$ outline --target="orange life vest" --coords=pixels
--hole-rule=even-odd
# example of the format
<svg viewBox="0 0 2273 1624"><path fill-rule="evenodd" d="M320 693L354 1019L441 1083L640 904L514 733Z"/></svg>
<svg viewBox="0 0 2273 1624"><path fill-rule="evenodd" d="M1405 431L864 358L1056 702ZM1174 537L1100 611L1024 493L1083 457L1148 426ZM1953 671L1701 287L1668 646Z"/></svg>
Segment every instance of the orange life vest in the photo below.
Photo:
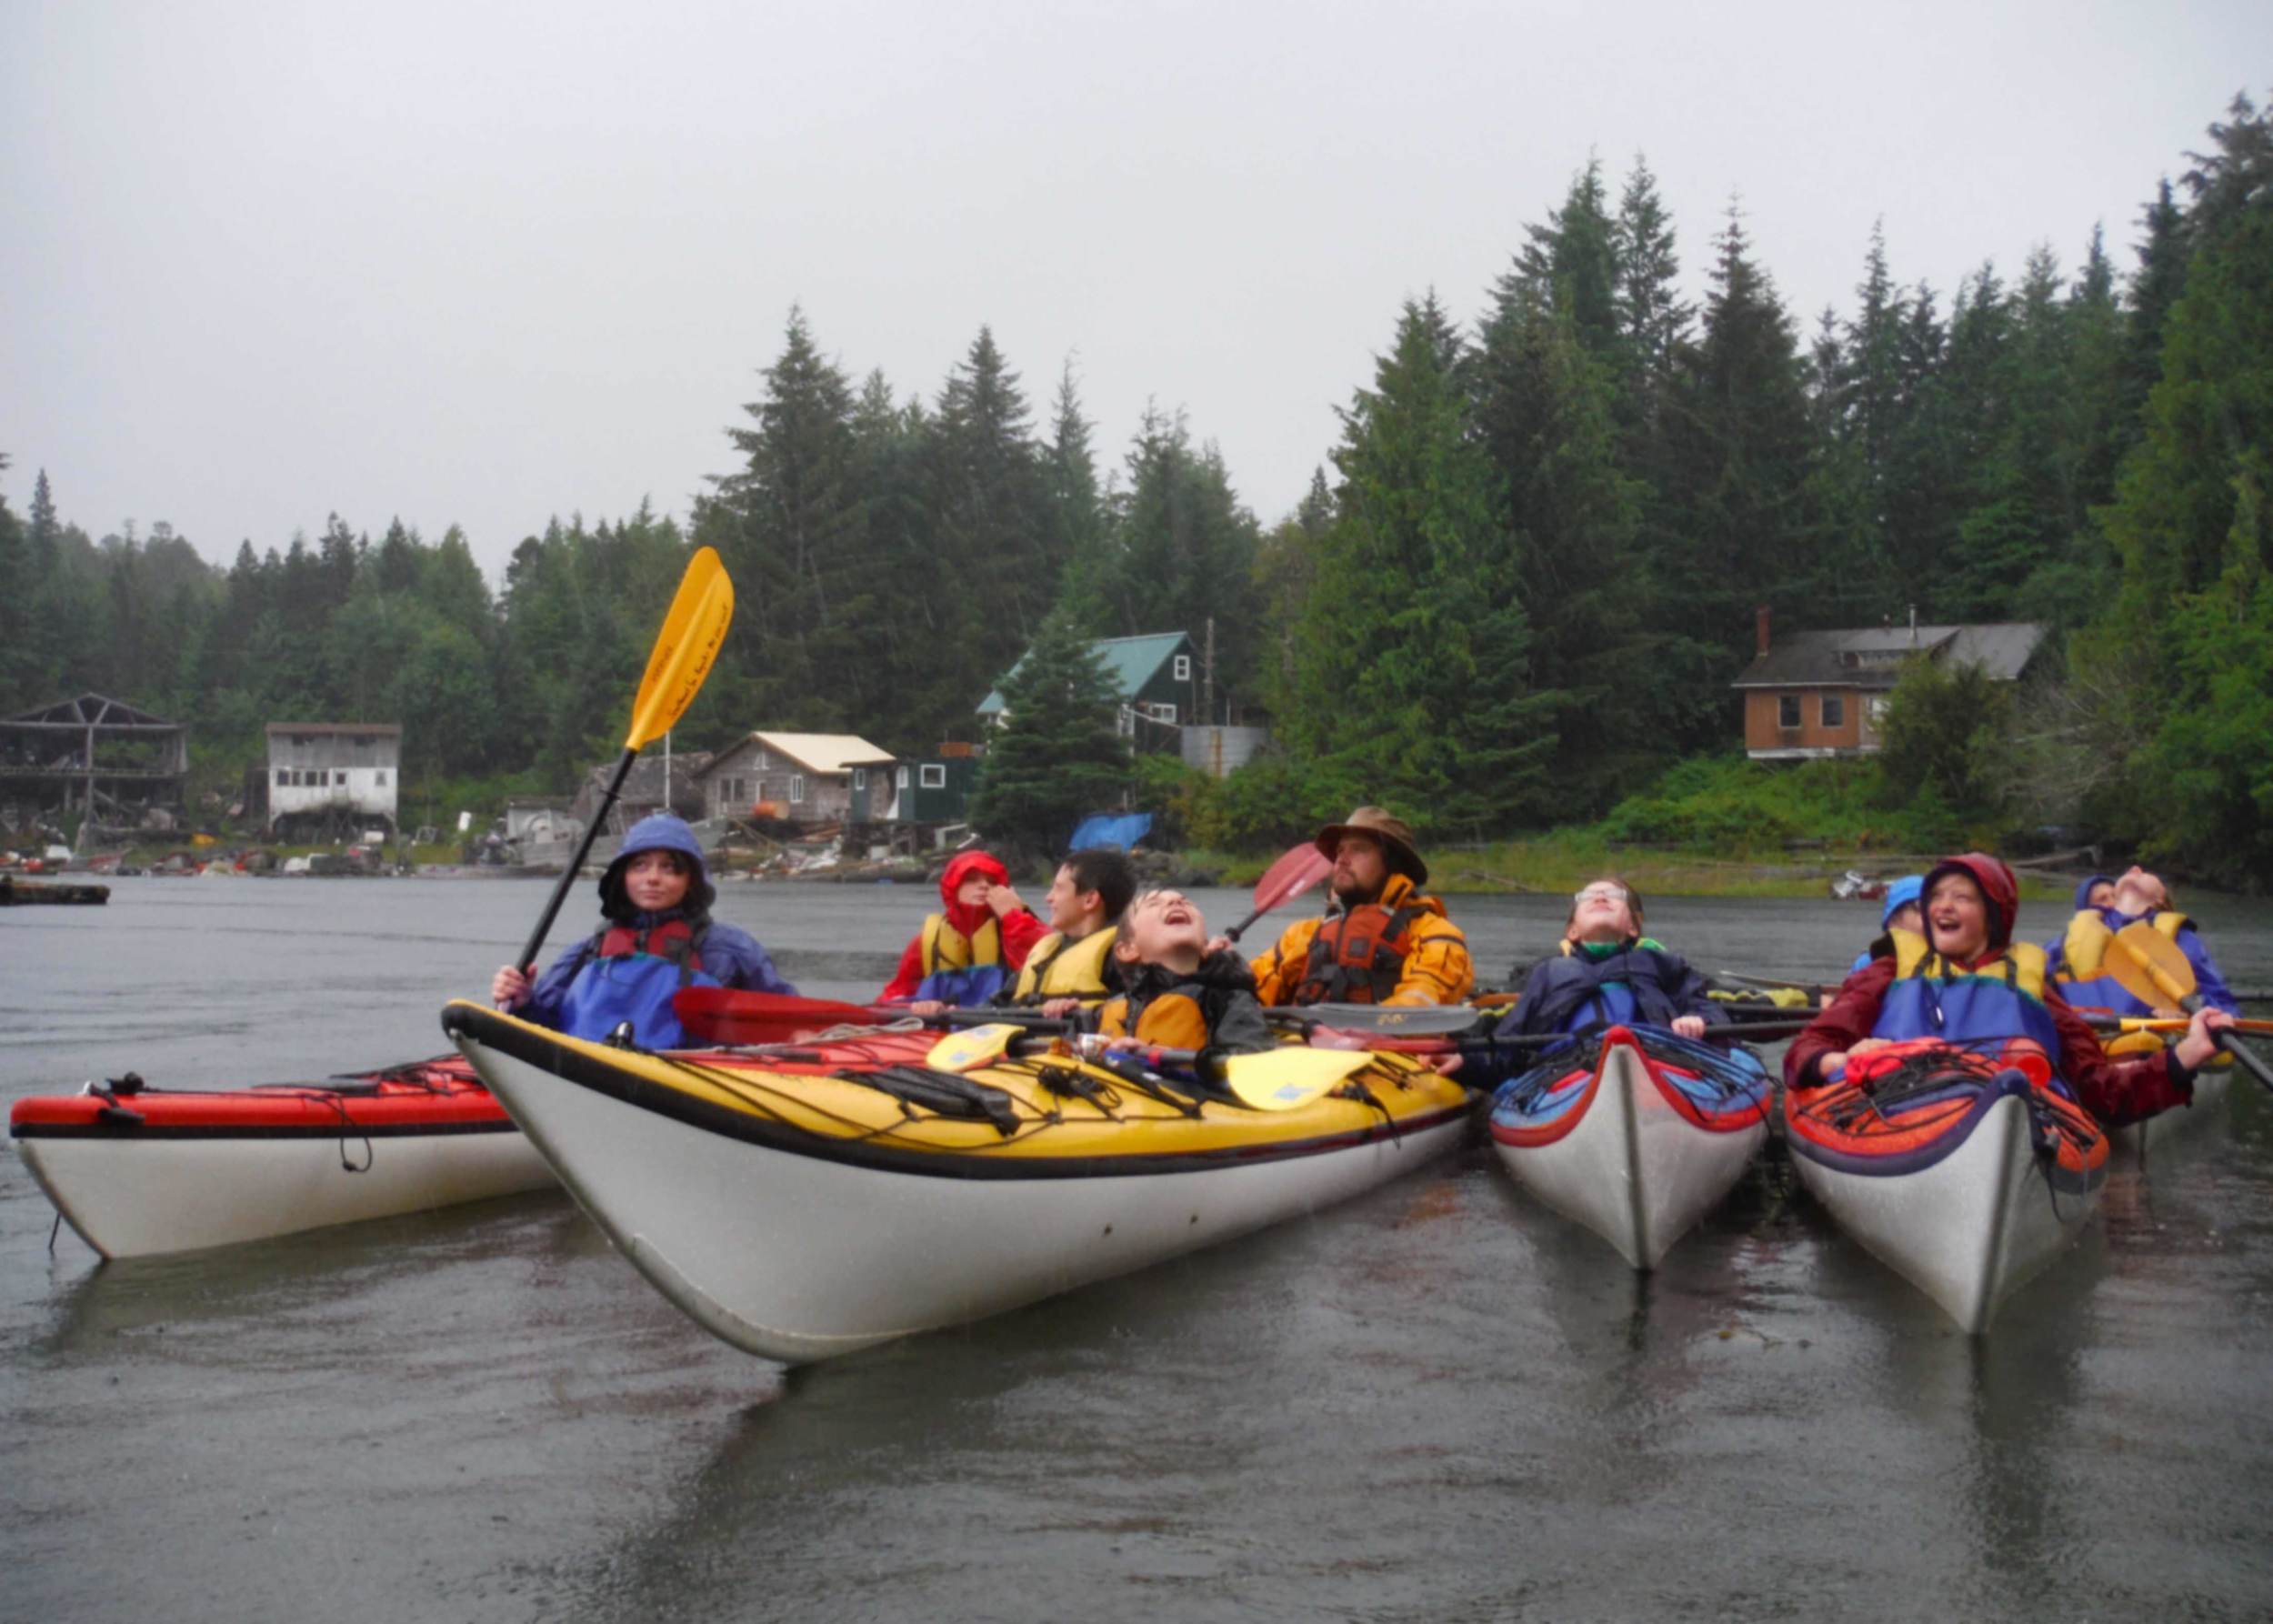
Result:
<svg viewBox="0 0 2273 1624"><path fill-rule="evenodd" d="M1397 990L1411 945L1410 927L1416 910L1401 906L1393 909L1376 902L1351 908L1324 922L1312 938L1303 977L1292 997L1297 1005L1325 1002L1370 1004L1387 1001Z"/></svg>

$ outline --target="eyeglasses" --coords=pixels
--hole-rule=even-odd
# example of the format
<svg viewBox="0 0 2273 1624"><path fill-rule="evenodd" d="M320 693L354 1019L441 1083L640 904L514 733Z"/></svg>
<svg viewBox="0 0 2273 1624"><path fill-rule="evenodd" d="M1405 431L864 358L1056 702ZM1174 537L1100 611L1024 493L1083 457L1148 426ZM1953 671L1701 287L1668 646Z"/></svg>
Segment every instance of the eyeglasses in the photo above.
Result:
<svg viewBox="0 0 2273 1624"><path fill-rule="evenodd" d="M1574 907L1582 906L1590 901L1606 901L1624 904L1627 899L1627 894L1623 887L1606 885L1594 885L1575 893L1572 899Z"/></svg>

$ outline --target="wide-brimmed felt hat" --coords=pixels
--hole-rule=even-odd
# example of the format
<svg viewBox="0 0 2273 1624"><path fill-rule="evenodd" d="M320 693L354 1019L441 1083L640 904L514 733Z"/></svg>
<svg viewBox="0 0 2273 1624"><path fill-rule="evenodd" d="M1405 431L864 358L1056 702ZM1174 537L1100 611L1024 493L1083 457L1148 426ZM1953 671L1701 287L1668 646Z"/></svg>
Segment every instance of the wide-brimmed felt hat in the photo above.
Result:
<svg viewBox="0 0 2273 1624"><path fill-rule="evenodd" d="M1389 867L1395 871L1403 873L1417 886L1427 882L1427 867L1417 853L1410 827L1386 809L1376 806L1360 806L1342 822L1327 826L1317 834L1315 844L1323 854L1333 858L1344 834L1362 833L1381 841Z"/></svg>

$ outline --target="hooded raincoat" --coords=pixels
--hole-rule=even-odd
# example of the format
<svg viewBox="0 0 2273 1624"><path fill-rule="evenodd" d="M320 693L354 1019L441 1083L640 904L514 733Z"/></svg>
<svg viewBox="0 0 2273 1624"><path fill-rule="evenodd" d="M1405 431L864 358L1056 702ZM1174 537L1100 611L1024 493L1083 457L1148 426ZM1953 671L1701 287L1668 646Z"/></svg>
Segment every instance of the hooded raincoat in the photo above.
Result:
<svg viewBox="0 0 2273 1624"><path fill-rule="evenodd" d="M970 851L953 857L939 878L943 909L927 917L922 928L905 949L894 977L880 995L881 1003L933 1000L970 1008L989 1003L1024 964L1030 951L1049 932L1046 924L1023 907L998 917L987 906L966 907L956 900L956 893L974 874L984 875L994 886L1008 886L1008 873L1001 862L984 851Z"/></svg>
<svg viewBox="0 0 2273 1624"><path fill-rule="evenodd" d="M536 981L527 1002L516 1014L576 1037L603 1038L625 1020L632 1023L634 1041L649 1049L686 1048L690 1040L672 1010L671 996L685 986L716 986L788 995L796 990L778 974L763 947L740 927L709 917L716 897L700 844L688 826L675 815L658 812L635 825L598 883L606 926L556 959ZM692 865L689 887L679 907L655 914L636 909L625 888L625 873L635 856L656 849L676 852Z"/></svg>
<svg viewBox="0 0 2273 1624"><path fill-rule="evenodd" d="M2143 920L2173 940L2193 967L2197 991L2207 1005L2238 1016L2241 1008L2190 920L2173 910L2152 910L2141 915L2126 914L2112 907L2092 908L2088 902L2090 889L2112 877L2092 874L2077 886L2073 914L2061 937L2046 945L2050 972L2060 984L2062 995L2076 1008L2120 1017L2150 1015L2155 1007L2138 998L2100 968L2100 957L2110 936Z"/></svg>

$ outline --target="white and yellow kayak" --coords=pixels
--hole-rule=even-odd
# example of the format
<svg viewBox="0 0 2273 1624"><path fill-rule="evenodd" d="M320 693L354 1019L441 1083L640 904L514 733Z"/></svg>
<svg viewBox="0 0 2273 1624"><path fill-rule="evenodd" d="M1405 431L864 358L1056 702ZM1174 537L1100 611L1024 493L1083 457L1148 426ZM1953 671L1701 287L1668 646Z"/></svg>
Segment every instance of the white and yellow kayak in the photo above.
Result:
<svg viewBox="0 0 2273 1624"><path fill-rule="evenodd" d="M1140 1068L1116 1070L1065 1055L1005 1057L965 1073L926 1064L936 1035L896 1031L757 1050L657 1054L574 1039L471 1003L447 1006L442 1024L546 1160L622 1252L670 1300L718 1338L750 1352L795 1364L842 1355L899 1337L976 1319L1304 1214L1368 1189L1455 1147L1471 1114L1461 1087L1402 1055L1357 1057L1346 1082L1294 1109L1258 1109Z"/></svg>

